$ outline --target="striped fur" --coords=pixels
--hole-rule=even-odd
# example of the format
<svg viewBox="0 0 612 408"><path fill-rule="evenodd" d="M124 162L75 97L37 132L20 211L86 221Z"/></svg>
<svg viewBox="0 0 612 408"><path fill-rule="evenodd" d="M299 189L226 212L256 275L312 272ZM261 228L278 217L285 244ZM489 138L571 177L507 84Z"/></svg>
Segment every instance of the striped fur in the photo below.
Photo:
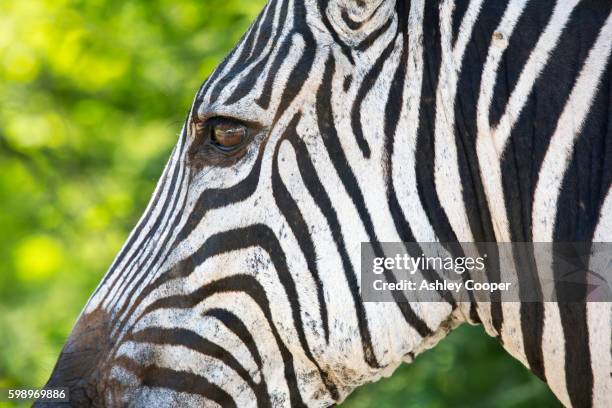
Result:
<svg viewBox="0 0 612 408"><path fill-rule="evenodd" d="M360 243L390 241L444 242L461 241L612 241L612 128L610 58L612 46L612 4L606 0L454 0L271 0L240 42L198 92L177 143L148 208L81 315L47 386L70 385L74 405L143 406L327 406L341 401L357 386L391 374L401 361L410 361L462 322L479 323L513 355L548 383L563 405L579 407L612 406L611 303L460 303L449 297L445 303L364 303L359 294ZM258 130L241 158L231 163L208 161L194 167L188 156L199 145L193 123L220 116L257 124Z"/></svg>

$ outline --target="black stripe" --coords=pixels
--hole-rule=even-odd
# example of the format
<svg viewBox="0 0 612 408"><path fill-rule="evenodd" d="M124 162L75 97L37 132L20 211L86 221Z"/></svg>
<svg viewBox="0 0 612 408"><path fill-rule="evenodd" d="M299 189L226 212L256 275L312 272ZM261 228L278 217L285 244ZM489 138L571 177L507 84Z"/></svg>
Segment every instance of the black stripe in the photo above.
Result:
<svg viewBox="0 0 612 408"><path fill-rule="evenodd" d="M398 34L396 34L383 51L374 64L366 74L358 89L357 94L351 108L351 127L356 139L357 143L365 158L369 158L371 154L371 150L368 143L364 137L363 130L361 123L361 107L367 94L373 89L376 82L380 76L384 65L389 58L395 47L395 44Z"/></svg>
<svg viewBox="0 0 612 408"><path fill-rule="evenodd" d="M227 366L237 373L252 389L257 400L257 407L271 407L270 395L267 392L265 380L261 374L262 379L260 383L255 383L248 372L236 359L232 354L222 347L207 339L202 337L198 333L182 328L169 328L150 327L134 333L125 340L136 342L163 345L181 346L195 351L203 355L213 357L221 361Z"/></svg>
<svg viewBox="0 0 612 408"><path fill-rule="evenodd" d="M376 236L373 224L357 181L348 163L341 146L334 124L331 102L332 98L332 89L331 85L335 69L335 62L331 53L326 63L322 84L317 93L316 113L319 130L331 161L347 192L355 205L376 255L382 257L384 253ZM394 291L393 296L406 321L423 337L431 335L432 331L420 317L414 313L403 294ZM388 282L395 282L395 278L389 271L385 271L384 275Z"/></svg>
<svg viewBox="0 0 612 408"><path fill-rule="evenodd" d="M254 38L258 27L261 23L261 19L264 14L268 16L274 14L271 10L276 0L271 0L258 16L256 20L238 42L229 54L215 70L211 77L205 83L198 95L201 100L211 86L214 84L210 93L210 100L211 104L216 102L221 92L238 74L244 70L244 65L253 59L256 50L260 49L262 41L258 39L257 44L253 44ZM245 44L241 53L236 59L232 68L226 73L221 76L224 69L240 48L241 44ZM267 16L261 30L271 27ZM278 39L278 33L276 39Z"/></svg>
<svg viewBox="0 0 612 408"><path fill-rule="evenodd" d="M612 131L610 124L610 99L611 101L610 57L608 57L607 64L582 129L576 141L571 160L564 176L557 204L557 212L555 221L554 240L560 242L588 242L592 241L599 217L600 209L604 201L612 180L611 159L612 146L609 142ZM559 313L565 341L565 376L567 389L572 405L578 407L591 407L593 402L593 376L586 303L588 263L582 266L583 274L573 274L573 286L569 289L563 282L564 268L555 267L556 290L560 299L574 298L578 293L577 284L582 283L582 289L579 294L581 301L574 303L559 303ZM575 67L575 76L579 74L583 61L593 46L610 11L610 4L606 3L607 13L590 5L580 4L574 11L559 44L559 48L574 55L571 60L577 60L581 63ZM589 20L589 27L580 29Z"/></svg>
<svg viewBox="0 0 612 408"><path fill-rule="evenodd" d="M153 364L142 365L132 360L125 356L120 356L113 363L141 377L146 374L142 379L141 386L154 388L153 387L170 389L177 392L183 392L198 395L215 402L221 406L235 408L237 406L231 395L215 384L210 382L204 377L189 372L160 367Z"/></svg>
<svg viewBox="0 0 612 408"><path fill-rule="evenodd" d="M266 17L262 20L258 19L258 28L259 32L257 40L247 61L247 63L261 56L264 49L269 45L272 47L275 43L271 35L273 33L274 25L274 18L277 13L276 11L278 0L271 0L267 5L265 11ZM275 37L279 36L282 29L282 25L283 19L279 19L279 23L275 33ZM282 7L286 10L286 7L283 3Z"/></svg>
<svg viewBox="0 0 612 408"><path fill-rule="evenodd" d="M607 15L603 10L588 2L578 4L549 58L548 64L542 71L513 129L502 159L502 179L509 222L513 241L532 241L532 203L539 172L557 123L585 60ZM572 401L584 401L590 398L584 394L593 376L584 364L589 364L588 341L585 310L560 305L561 320L566 340L566 364L566 375L571 375L572 379L568 381L568 392ZM541 378L545 379L542 345L544 324L544 307L540 304L521 304L521 319L524 347L530 368ZM572 231L576 214L576 202L562 192L558 201L557 226L569 229L565 231L555 231L555 240L566 241L580 240ZM520 287L528 284L538 289L539 282L521 282L522 274L518 274ZM573 362L569 354L580 354L582 359L580 364ZM581 380L577 381L575 372L580 372ZM591 222L585 222L581 228L586 229ZM575 207L566 211L568 204ZM504 79L503 70L498 76ZM581 181L575 180L579 189ZM498 97L504 94L500 90ZM571 176L571 170L565 174ZM565 185L565 192L570 192Z"/></svg>
<svg viewBox="0 0 612 408"><path fill-rule="evenodd" d="M283 30L282 22L285 21L288 10L288 2L284 1L281 6L279 21L278 25L270 46L265 54L258 63L253 66L240 82L232 94L224 101L224 105L230 105L235 103L244 98L247 94L253 90L265 67L268 63L275 46L278 42ZM275 75L284 59L281 59L277 56L268 73L266 84L270 81L270 76ZM289 55L287 53L290 46L290 41L284 41L279 54ZM261 30L272 29L272 22L266 20ZM245 69L241 67L236 74L231 72L227 75L230 78L240 72L244 73ZM263 47L257 49L257 53L263 52ZM271 87L262 87L269 90L264 92L271 92ZM274 68L278 63L278 66L275 70Z"/></svg>
<svg viewBox="0 0 612 408"><path fill-rule="evenodd" d="M246 33L244 37L240 42L242 46L242 51L237 59L240 63L237 68L243 68L244 64L247 62L255 44L255 36L260 23L263 16L266 12L268 10L269 4L268 4L265 9L260 12L255 21L251 25ZM233 73L229 73L228 77L234 78Z"/></svg>
<svg viewBox="0 0 612 408"><path fill-rule="evenodd" d="M581 302L569 303L561 302L558 304L563 332L565 351L565 365L564 363L566 385L572 406L577 407L583 407L587 408L592 406L593 392L593 374L591 366L591 355L589 345L589 337L587 321L587 302Z"/></svg>
<svg viewBox="0 0 612 408"><path fill-rule="evenodd" d="M273 123L276 122L285 109L297 94L307 78L315 56L316 50L316 43L306 21L306 12L304 4L295 1L293 13L293 23L294 27L287 38L291 38L291 41L285 40L282 47L279 51L268 73L268 76L263 88L260 96L256 99L256 103L264 109L268 109L272 92L272 88L276 85L275 80L279 70L282 64L286 59L292 45L294 36L300 35L305 42L302 55L292 70L286 83Z"/></svg>
<svg viewBox="0 0 612 408"><path fill-rule="evenodd" d="M455 118L455 137L457 148L458 167L462 186L462 196L470 228L477 248L483 253L484 247L477 243L496 242L496 237L492 224L492 220L480 174L481 174L480 164L476 150L477 124L477 111L479 92L481 86L482 72L487 56L492 37L506 10L507 4L503 2L490 1L483 4L480 17L474 27L471 40L467 43L463 60L463 67L458 77L456 102L454 106ZM501 302L501 296L499 292L493 292L491 296L490 312L492 326L496 332L499 341L503 342L501 335L504 317ZM487 279L492 282L500 282L499 270L497 266L491 264L486 270ZM489 255L488 263L499 262L496 246L488 245L486 249ZM477 310L473 304L471 310Z"/></svg>
<svg viewBox="0 0 612 408"><path fill-rule="evenodd" d="M423 64L423 77L419 110L419 117L416 152L416 171L417 189L420 201L431 225L439 241L445 243L457 242L457 237L440 202L435 183L435 134L436 112L436 94L441 64L441 40L439 7L433 2L425 2L423 22L423 49L425 50ZM470 309L470 320L475 321L481 320L476 313L477 309L473 293L469 292L469 298L472 305ZM447 250L455 257L463 256L463 251L460 245L447 245ZM469 278L466 273L461 277L464 281Z"/></svg>
<svg viewBox="0 0 612 408"><path fill-rule="evenodd" d="M332 203L319 178L312 162L304 141L295 133L288 133L287 139L292 145L296 152L297 164L303 181L309 193L324 216L341 259L343 271L352 296L353 305L355 308L365 361L372 367L376 368L380 367L375 355L370 332L368 326L368 322L364 306L361 300L358 281L343 238L336 210Z"/></svg>
<svg viewBox="0 0 612 408"><path fill-rule="evenodd" d="M456 1L453 3L454 7L452 17L452 40L453 48L456 43L459 33L462 21L468 8L471 3L472 2L468 0L462 1Z"/></svg>
<svg viewBox="0 0 612 408"><path fill-rule="evenodd" d="M277 122L284 112L302 89L304 84L310 75L316 53L317 44L310 30L306 28L300 32L305 44L302 55L290 73L284 88L273 122L274 125Z"/></svg>
<svg viewBox="0 0 612 408"><path fill-rule="evenodd" d="M277 142L273 157L272 174L272 192L277 206L283 215L298 243L316 287L319 310L326 343L329 341L329 333L327 309L326 303L323 291L323 285L320 278L316 260L317 257L313 242L308 227L298 206L284 184L279 173L278 164L278 153L283 140L287 137L286 134L295 134L297 125L300 119L299 113L294 116L285 132L285 135Z"/></svg>
<svg viewBox="0 0 612 408"><path fill-rule="evenodd" d="M385 123L384 127L385 141L385 151L383 167L385 171L385 182L387 193L387 199L391 215L400 238L404 242L414 242L415 240L408 222L405 217L394 189L393 167L391 161L393 157L395 135L400 119L404 98L404 91L408 62L408 23L407 18L409 13L403 8L407 5L401 1L395 4L397 13L400 17L399 26L403 39L401 56L390 87L385 108ZM456 303L449 290L437 291L445 301L451 304L452 308L456 309ZM424 277L431 283L441 278L434 270L422 270ZM421 253L412 253L411 256L418 257Z"/></svg>
<svg viewBox="0 0 612 408"><path fill-rule="evenodd" d="M425 2L423 22L423 49L427 51L424 55L424 71L420 101L418 130L416 152L416 168L417 188L420 200L437 237L440 242L456 242L457 238L439 201L434 180L435 135L436 97L441 58L441 47L440 24L437 4L433 2Z"/></svg>
<svg viewBox="0 0 612 408"><path fill-rule="evenodd" d="M341 51L352 65L355 65L354 59L352 54L352 50L339 36L337 32L331 23L327 15L327 7L329 3L329 0L318 0L317 4L322 21L324 25L332 37L333 43L340 46Z"/></svg>
<svg viewBox="0 0 612 408"><path fill-rule="evenodd" d="M167 227L172 218L166 215L174 213L174 223L176 223L176 219L181 211L174 211L178 208L181 189L176 187L181 185L188 173L186 166L183 166L184 172L182 179L178 182L178 176L181 165L177 163L168 192L167 199L164 203L157 218L155 223L147 235L147 238L156 239L155 235L161 236L163 232L167 232ZM156 252L154 241L147 252L143 246L136 251L141 256L133 261L129 270L122 272L128 275L135 271L140 271L141 266L147 264L152 257L154 262L151 262L151 268L155 268L155 264L161 257L163 252L169 250L168 245L170 239L171 233L168 233ZM143 281L150 277L150 273L141 273L137 283L133 285L121 307L117 315L120 316L129 307L133 304L130 301L136 292L141 289ZM129 282L124 282L116 299L119 302L128 289ZM119 322L122 328L125 322ZM133 275L130 279L134 279Z"/></svg>
<svg viewBox="0 0 612 408"><path fill-rule="evenodd" d="M208 211L214 209L223 207L243 201L252 195L257 187L260 176L261 166L265 144L263 142L259 149L257 158L248 176L235 185L228 188L217 188L204 190L197 200L190 212L188 218L174 242L175 245L186 239L194 230Z"/></svg>
<svg viewBox="0 0 612 408"><path fill-rule="evenodd" d="M291 307L294 323L301 346L306 356L317 368L325 385L333 399L339 399L339 395L335 385L329 378L326 372L322 370L310 350L304 331L304 326L301 316L301 308L295 282L287 266L286 258L278 239L274 233L268 226L261 224L257 224L217 234L209 238L202 247L191 256L191 261L194 266L200 264L213 254L209 252L222 253L252 247L259 247L267 253L273 264L279 280L284 289Z"/></svg>
<svg viewBox="0 0 612 408"><path fill-rule="evenodd" d="M492 126L497 126L506 108L512 91L515 87L522 72L535 46L550 20L557 2L551 1L532 1L527 3L521 16L517 21L511 36L505 39L509 43L503 54L495 84L489 112L489 121ZM482 37L483 42L488 43L493 33L494 29L484 31Z"/></svg>
<svg viewBox="0 0 612 408"><path fill-rule="evenodd" d="M209 210L226 206L238 202L242 201L251 196L257 187L260 174L261 165L265 144L265 141L259 148L257 159L247 177L232 187L212 189L204 190L192 208L187 220L171 245L169 245L167 255L171 249L176 247L190 235ZM193 259L190 257L177 263L168 270L161 273L155 281L145 286L136 298L131 303L128 315L132 315L144 299L156 289L168 281L175 278L186 276L193 271ZM120 323L119 330L121 331L127 323L127 320ZM177 216L175 222L178 223L181 218Z"/></svg>
<svg viewBox="0 0 612 408"><path fill-rule="evenodd" d="M240 319L234 314L228 310L219 308L207 309L203 314L203 316L213 317L219 321L237 336L247 348L258 367L261 372L263 365L262 360L254 339L248 329Z"/></svg>
<svg viewBox="0 0 612 408"><path fill-rule="evenodd" d="M367 50L388 30L391 25L393 21L393 16L389 16L391 17L380 27L376 30L371 33L362 41L355 47L356 50L363 52ZM403 21L402 24L405 23L405 27L407 30L407 21ZM400 1L396 4L403 4L405 3ZM402 15L398 13L398 16L404 16Z"/></svg>
<svg viewBox="0 0 612 408"><path fill-rule="evenodd" d="M365 24L371 20L376 14L383 4L387 3L384 1L380 1L378 5L370 14L368 17L361 21L356 21L351 18L347 12L346 8L342 8L341 17L349 28L355 31L360 29Z"/></svg>
<svg viewBox="0 0 612 408"><path fill-rule="evenodd" d="M159 232L164 229L168 220L165 216L167 211L173 212L176 208L179 195L178 191L175 195L171 194L176 191L178 177L181 167L180 163L175 163L165 200L155 222L151 227L139 246L134 250L132 255L126 264L130 268L126 271L125 267L122 271L123 275L128 275L139 265L146 263L151 256L156 252L153 251L145 251L151 239ZM122 285L119 295L115 298L119 300L127 289L127 282L120 283L118 280L114 285ZM105 301L112 292L114 297L115 291L109 289L101 302ZM178 145L179 153L179 158L182 154L182 149L185 144ZM151 213L157 207L158 203L151 207ZM164 220L164 225L160 228L161 220ZM133 286L132 293L136 290L137 286ZM129 303L127 300L121 310ZM184 143L184 137L180 139ZM126 247L126 252L130 249ZM142 259L144 256L144 262Z"/></svg>
<svg viewBox="0 0 612 408"><path fill-rule="evenodd" d="M167 174L162 174L159 186L156 190L151 200L149 209L141 218L124 247L114 260L108 272L104 277L101 283L93 294L95 295L99 290L117 270L125 257L134 244L137 238L140 237L142 230L149 220L158 203L160 197L165 187L165 185L168 179ZM172 158L178 146L175 146L171 153L170 157Z"/></svg>
<svg viewBox="0 0 612 408"><path fill-rule="evenodd" d="M284 363L284 373L290 395L291 406L306 407L300 395L293 361L293 357L282 340L272 318L269 300L263 287L253 276L236 274L210 283L199 288L195 291L187 295L176 295L158 299L146 308L139 318L140 319L152 311L163 308L175 308L190 309L207 298L217 293L242 292L249 296L258 305L269 324ZM211 237L194 257L199 261L227 250L224 246L226 233Z"/></svg>
<svg viewBox="0 0 612 408"><path fill-rule="evenodd" d="M266 79L259 96L255 99L255 103L265 110L269 108L270 101L272 96L272 90L276 82L276 78L282 65L286 60L291 49L293 32L290 32L284 40L281 46L268 70ZM254 69L251 82L254 83L257 73ZM232 100L235 100L235 96Z"/></svg>
<svg viewBox="0 0 612 408"><path fill-rule="evenodd" d="M267 11L264 9L259 15L257 20L243 36L222 63L215 71L213 75L207 82L204 90L200 93L202 96L206 93L207 89L215 80L217 81L211 91L210 96L210 100L211 104L217 101L222 90L240 73L244 71L245 64L252 59L249 55L252 48L252 43L256 28L263 14ZM225 67L239 49L241 44L244 44L242 52L236 59L230 70L221 77L219 77ZM279 30L273 43L274 45L282 29L279 23Z"/></svg>
<svg viewBox="0 0 612 408"><path fill-rule="evenodd" d="M229 63L237 52L238 47L232 48L232 50L217 67L209 78L205 82L198 94L198 104L202 101L207 92L211 89L210 96L210 101L212 102L216 101L221 91L227 84L228 76L221 76L225 68Z"/></svg>

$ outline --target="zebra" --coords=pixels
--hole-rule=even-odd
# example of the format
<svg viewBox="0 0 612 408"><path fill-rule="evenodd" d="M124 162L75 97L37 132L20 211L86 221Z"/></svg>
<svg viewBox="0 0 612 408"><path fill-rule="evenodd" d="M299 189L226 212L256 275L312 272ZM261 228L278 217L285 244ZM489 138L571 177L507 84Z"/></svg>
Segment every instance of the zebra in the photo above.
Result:
<svg viewBox="0 0 612 408"><path fill-rule="evenodd" d="M612 242L612 88L609 63L612 46L612 3L605 0L271 0L236 46L198 90L175 147L146 210L79 317L46 386L70 388L70 404L77 406L330 406L341 402L358 386L390 375L401 362L410 362L462 323L480 324L514 357L547 383L564 406L612 407L611 304L606 302L538 303L459 301L451 297L439 302L364 302L360 294L360 244L387 242Z"/></svg>

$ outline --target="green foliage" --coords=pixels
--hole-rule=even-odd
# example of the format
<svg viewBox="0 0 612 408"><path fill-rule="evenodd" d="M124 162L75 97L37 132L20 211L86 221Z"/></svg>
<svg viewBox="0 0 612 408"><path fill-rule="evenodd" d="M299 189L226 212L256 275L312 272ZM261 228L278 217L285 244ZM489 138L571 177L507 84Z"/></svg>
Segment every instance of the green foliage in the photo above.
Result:
<svg viewBox="0 0 612 408"><path fill-rule="evenodd" d="M172 148L197 88L240 37L261 7L263 3L236 0L176 1L165 0L97 1L28 0L0 2L0 256L0 386L39 386L45 383L64 340L80 310L142 212Z"/></svg>
<svg viewBox="0 0 612 408"><path fill-rule="evenodd" d="M550 392L546 385L525 369L523 365L510 357L496 340L487 336L481 327L464 325L457 329L434 348L417 357L414 363L401 365L391 377L363 387L350 395L345 406L356 408L416 407L421 408L440 408L447 407L470 408L509 407L521 408L538 407L560 407L561 405Z"/></svg>
<svg viewBox="0 0 612 408"><path fill-rule="evenodd" d="M263 0L190 0L186 1L156 0L32 0L0 2L0 247L0 387L43 386L76 317L143 210L171 150L197 88L232 47L261 8ZM529 402L541 405L555 401L542 385L476 329L465 329L411 366L403 366L393 378L362 389L349 399L348 407L409 405L431 407L461 404L488 406L525 406Z"/></svg>

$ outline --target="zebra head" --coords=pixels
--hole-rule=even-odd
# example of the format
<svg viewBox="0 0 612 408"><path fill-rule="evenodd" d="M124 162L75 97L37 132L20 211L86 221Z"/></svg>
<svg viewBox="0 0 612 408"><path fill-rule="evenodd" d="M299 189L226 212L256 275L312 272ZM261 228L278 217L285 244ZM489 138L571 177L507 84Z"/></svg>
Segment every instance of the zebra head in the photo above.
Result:
<svg viewBox="0 0 612 408"><path fill-rule="evenodd" d="M198 405L214 401L224 406L330 404L343 399L352 388L391 370L406 356L416 351L450 314L450 306L436 312L428 325L412 310L409 324L395 305L368 306L360 301L358 276L361 241L403 239L393 218L403 212L399 202L409 200L406 191L395 192L393 177L411 160L409 153L417 114L409 98L418 98L419 78L414 70L416 37L408 37L408 2L339 0L335 1L273 0L268 4L243 38L197 93L177 143L148 208L79 318L48 386L63 384L71 378L74 400L102 399L108 404L165 405L177 400ZM413 3L416 19L424 4Z"/></svg>
<svg viewBox="0 0 612 408"><path fill-rule="evenodd" d="M360 298L360 242L408 241L429 242L530 240L510 233L502 199L488 199L499 192L499 157L489 144L474 143L467 135L479 134L490 114L477 115L473 77L459 77L461 61L480 13L486 13L477 32L486 41L483 53L472 55L472 72L483 73L484 109L490 108L495 82L494 69L526 2L507 2L474 0L455 7L454 1L334 0L271 0L239 43L197 93L177 143L147 209L78 319L47 386L69 386L73 405L142 406L326 406L342 401L355 387L389 374L400 364L433 345L461 321L482 321L489 333L501 337L501 310L450 300L443 303L366 303ZM555 337L543 346L543 325L544 308L520 309L532 319L521 320L517 307L504 313L505 336L534 325L520 340L504 339L511 352L536 371L542 364L542 347L556 348ZM554 19L546 39L559 37L575 2L541 5ZM474 99L462 106L461 138L455 143L455 99L462 85ZM606 14L598 10L585 26L605 29L604 41L610 38L610 20L603 24ZM559 398L581 396L564 384L562 362L550 375L563 383ZM605 46L593 47L605 61L610 50ZM546 50L533 63L546 62ZM519 82L521 92L534 84ZM534 223L551 215L533 215ZM531 343L540 345L539 353L531 351Z"/></svg>

